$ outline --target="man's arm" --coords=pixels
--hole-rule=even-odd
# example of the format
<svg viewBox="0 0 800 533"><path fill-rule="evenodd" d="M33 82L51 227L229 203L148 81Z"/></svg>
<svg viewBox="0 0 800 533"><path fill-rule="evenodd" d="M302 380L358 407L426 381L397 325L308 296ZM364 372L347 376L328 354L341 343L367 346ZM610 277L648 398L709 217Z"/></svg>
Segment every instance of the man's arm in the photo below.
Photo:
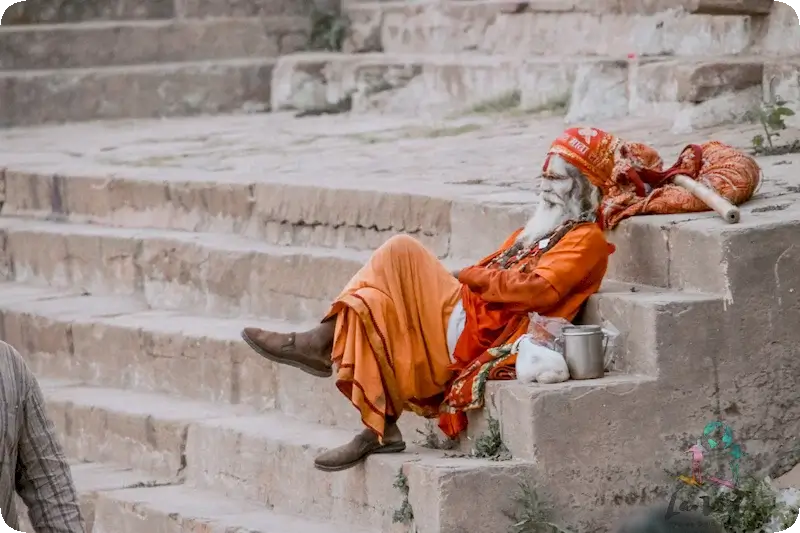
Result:
<svg viewBox="0 0 800 533"><path fill-rule="evenodd" d="M60 444L56 439L54 425L45 413L43 396L39 385L35 377L20 358L20 370L23 374L21 380L25 385L25 398L20 414L22 418L20 425L19 454L16 472L16 490L27 506L31 523L35 533L85 533L85 528L70 470Z"/></svg>
<svg viewBox="0 0 800 533"><path fill-rule="evenodd" d="M587 226L572 231L565 236L550 250L543 255L533 272L524 273L517 270L498 270L481 267L471 267L461 271L458 279L487 302L501 303L513 306L521 312L544 312L556 305L590 275L600 261L606 261L609 254L608 244L599 228Z"/></svg>

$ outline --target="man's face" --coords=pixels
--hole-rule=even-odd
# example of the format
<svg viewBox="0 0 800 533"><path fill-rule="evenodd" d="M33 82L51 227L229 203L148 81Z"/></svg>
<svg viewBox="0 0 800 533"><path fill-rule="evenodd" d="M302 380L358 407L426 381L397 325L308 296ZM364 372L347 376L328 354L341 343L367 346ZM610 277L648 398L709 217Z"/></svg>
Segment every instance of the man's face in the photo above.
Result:
<svg viewBox="0 0 800 533"><path fill-rule="evenodd" d="M566 203L576 190L577 181L573 178L568 176L559 176L551 177L538 177L537 189L540 195L540 201L548 205L564 207Z"/></svg>

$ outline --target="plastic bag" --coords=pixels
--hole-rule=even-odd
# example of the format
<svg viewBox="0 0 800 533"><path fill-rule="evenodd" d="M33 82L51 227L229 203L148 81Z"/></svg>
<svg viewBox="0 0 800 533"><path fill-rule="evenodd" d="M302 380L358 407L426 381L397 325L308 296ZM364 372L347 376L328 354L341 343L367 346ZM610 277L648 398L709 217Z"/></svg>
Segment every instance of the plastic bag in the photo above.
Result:
<svg viewBox="0 0 800 533"><path fill-rule="evenodd" d="M547 317L534 313L529 313L530 322L527 333L536 345L564 354L564 341L562 333L564 327L571 326L570 322L562 318L556 317Z"/></svg>

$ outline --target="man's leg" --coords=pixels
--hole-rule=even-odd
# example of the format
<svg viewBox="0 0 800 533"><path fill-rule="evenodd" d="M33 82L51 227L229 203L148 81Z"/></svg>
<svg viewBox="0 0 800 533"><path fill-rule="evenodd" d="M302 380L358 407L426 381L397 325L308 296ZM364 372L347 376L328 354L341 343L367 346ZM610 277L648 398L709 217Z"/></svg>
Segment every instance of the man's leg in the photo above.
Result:
<svg viewBox="0 0 800 533"><path fill-rule="evenodd" d="M406 444L394 417L387 417L384 435L382 442L372 429L366 428L349 443L319 455L315 460L315 467L320 470L331 472L346 470L358 464L370 455L378 453L398 453L406 450Z"/></svg>
<svg viewBox="0 0 800 533"><path fill-rule="evenodd" d="M258 352L271 360L290 365L319 376L330 375L332 362L336 364L338 372L336 385L361 413L361 419L367 428L348 443L317 458L315 465L322 470L337 471L353 467L370 454L404 451L405 444L396 422L409 401L434 413L438 411L436 399L442 394L452 374L446 336L446 323L460 295L461 285L423 245L409 236L397 236L390 239L376 251L337 297L323 323L313 330L299 334L276 334L249 327L242 336Z"/></svg>
<svg viewBox="0 0 800 533"><path fill-rule="evenodd" d="M336 314L326 318L319 326L306 332L288 333L271 332L255 327L245 328L242 332L242 339L258 354L274 362L297 368L317 377L327 378L333 375L331 355L336 327ZM410 261L396 256L408 255L410 248L414 258L419 257L422 264L404 270L403 276L413 277L430 272L432 267L440 276L448 271L415 239L405 235L399 235L391 238L375 251L366 265L354 276L343 290L342 294L367 286L363 280L364 273L384 270L383 265L401 265ZM450 274L457 279L457 271ZM454 280L452 286L459 286ZM420 250L422 254L413 254Z"/></svg>
<svg viewBox="0 0 800 533"><path fill-rule="evenodd" d="M251 348L262 356L274 362L291 366L302 370L316 377L330 377L332 373L331 351L333 344L336 323L334 316L310 331L299 333L278 333L270 332L256 328L245 328L242 333L242 338Z"/></svg>

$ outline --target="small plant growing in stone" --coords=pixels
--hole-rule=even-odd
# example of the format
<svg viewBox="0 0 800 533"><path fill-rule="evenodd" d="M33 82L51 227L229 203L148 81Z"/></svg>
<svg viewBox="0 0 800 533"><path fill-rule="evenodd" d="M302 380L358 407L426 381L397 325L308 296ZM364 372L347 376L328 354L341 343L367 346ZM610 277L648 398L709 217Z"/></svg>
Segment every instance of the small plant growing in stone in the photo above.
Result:
<svg viewBox="0 0 800 533"><path fill-rule="evenodd" d="M765 134L757 134L751 140L754 155L779 155L800 152L800 140L796 140L782 144L777 144L774 140L780 137L782 131L787 128L784 118L794 116L795 112L787 106L787 102L779 98L775 98L773 102L764 104L755 112Z"/></svg>
<svg viewBox="0 0 800 533"><path fill-rule="evenodd" d="M421 440L417 442L420 446L431 449L440 450L452 450L457 446L458 442L455 440L440 436L437 431L435 425L429 422L426 422L426 430L424 431L418 429L417 432L422 436Z"/></svg>
<svg viewBox="0 0 800 533"><path fill-rule="evenodd" d="M488 422L488 432L476 439L474 448L471 455L476 458L482 458L500 461L511 460L511 454L502 441L499 421L495 418L489 417Z"/></svg>
<svg viewBox="0 0 800 533"><path fill-rule="evenodd" d="M337 12L319 8L315 6L312 9L310 17L311 21L311 29L308 42L308 49L313 50L337 52L341 51L349 28L349 20L343 15Z"/></svg>
<svg viewBox="0 0 800 533"><path fill-rule="evenodd" d="M513 498L514 510L504 512L512 522L507 533L572 533L562 527L552 522L552 508L540 496L534 487L527 482L521 482L518 494Z"/></svg>
<svg viewBox="0 0 800 533"><path fill-rule="evenodd" d="M393 484L394 488L400 491L402 498L401 506L393 512L393 522L409 525L413 524L414 516L412 507L409 501L409 488L407 476L404 473L401 468L398 473Z"/></svg>
<svg viewBox="0 0 800 533"><path fill-rule="evenodd" d="M471 108L471 112L477 114L486 114L503 113L518 108L521 104L521 91L517 90L513 90L495 97L487 99L477 103Z"/></svg>
<svg viewBox="0 0 800 533"><path fill-rule="evenodd" d="M728 533L748 533L765 531L773 520L777 520L778 524L788 527L793 524L797 517L797 509L793 509L779 501L777 493L767 481L747 477L736 489L729 489L715 485L706 492L708 500L707 505L711 515Z"/></svg>

